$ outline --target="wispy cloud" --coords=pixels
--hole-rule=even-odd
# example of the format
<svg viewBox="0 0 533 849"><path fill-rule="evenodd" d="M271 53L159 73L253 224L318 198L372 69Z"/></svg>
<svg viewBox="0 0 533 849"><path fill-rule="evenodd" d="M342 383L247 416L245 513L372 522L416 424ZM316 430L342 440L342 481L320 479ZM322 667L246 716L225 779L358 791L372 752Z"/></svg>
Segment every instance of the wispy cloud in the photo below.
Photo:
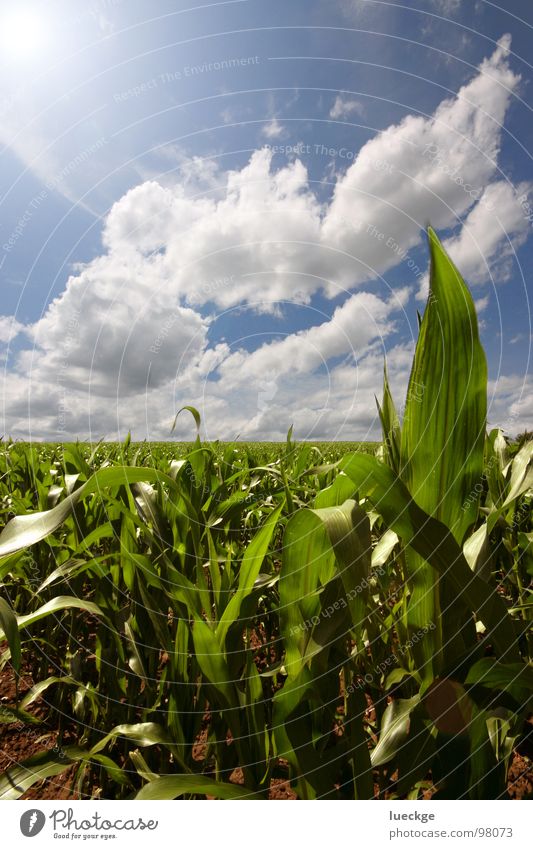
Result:
<svg viewBox="0 0 533 849"><path fill-rule="evenodd" d="M363 103L357 100L338 95L330 111L329 116L334 120L338 120L355 115L363 116L365 111Z"/></svg>
<svg viewBox="0 0 533 849"><path fill-rule="evenodd" d="M283 126L279 122L277 118L272 118L262 129L262 135L268 139L277 139L283 136L285 132Z"/></svg>

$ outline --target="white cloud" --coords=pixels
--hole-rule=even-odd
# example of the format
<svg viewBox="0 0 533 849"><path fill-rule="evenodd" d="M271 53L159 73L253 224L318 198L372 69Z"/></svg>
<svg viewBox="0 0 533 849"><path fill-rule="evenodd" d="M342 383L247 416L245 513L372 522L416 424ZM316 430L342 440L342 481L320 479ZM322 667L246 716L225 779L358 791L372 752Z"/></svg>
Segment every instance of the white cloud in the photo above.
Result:
<svg viewBox="0 0 533 849"><path fill-rule="evenodd" d="M495 277L500 281L508 280L509 272L502 265L527 238L530 228L530 224L518 198L531 191L533 183L521 183L516 188L503 181L499 181L488 186L484 192L480 201L469 214L459 234L446 241L446 246L464 276L472 283L482 283Z"/></svg>
<svg viewBox="0 0 533 849"><path fill-rule="evenodd" d="M462 0L429 0L429 4L433 7L439 12L445 15L455 13L460 9Z"/></svg>
<svg viewBox="0 0 533 849"><path fill-rule="evenodd" d="M421 230L429 220L437 228L450 227L463 217L475 241L462 230L452 246L467 267L478 250L490 255L505 229L496 222L487 231L482 219L485 208L450 174L464 174L473 186L484 187L521 239L521 224L505 183L495 180L503 120L519 78L507 67L507 38L469 83L427 117L410 115L369 140L337 181L330 202L318 200L304 164L297 158L275 172L269 148L256 151L244 167L224 173L209 160L183 160L176 184L148 180L122 197L107 215L103 235L104 253L79 269L33 329L34 349L21 352L14 371L5 377L6 432L20 435L32 430L50 438L59 433L115 436L132 428L138 437L167 437L175 408L187 403L200 404L211 436L282 436L292 420L298 427L298 435L355 438L376 427L373 393L380 390L383 350L400 318L412 284L418 281L415 251L421 243ZM236 345L209 343L218 311L246 309L270 313L274 338L261 336ZM344 300L329 319L310 318L311 328L279 338L280 317L287 300L313 313L312 297L318 293ZM385 298L368 290L370 282L402 262L407 286ZM407 347L396 346L389 359L400 401L409 370ZM186 422L178 423L182 434L188 433ZM243 311L243 337L248 333Z"/></svg>
<svg viewBox="0 0 533 849"><path fill-rule="evenodd" d="M362 116L364 113L364 105L359 101L353 99L345 98L338 94L328 116L334 120L338 120L349 117L351 115L357 115Z"/></svg>
<svg viewBox="0 0 533 849"><path fill-rule="evenodd" d="M488 295L478 299L474 301L475 305L478 315L482 313L486 310L489 305L490 301L490 297Z"/></svg>
<svg viewBox="0 0 533 849"><path fill-rule="evenodd" d="M283 127L279 122L277 118L273 118L270 122L263 127L262 131L262 135L269 139L275 139L279 138L283 136L285 131Z"/></svg>
<svg viewBox="0 0 533 849"><path fill-rule="evenodd" d="M245 167L220 176L218 193L191 198L181 185L164 188L152 181L129 192L113 207L105 227L105 241L111 256L122 256L123 261L136 262L139 252L165 251L155 268L166 279L171 277L173 290L194 306L210 300L223 308L256 300L259 292L263 301L286 299L307 302L320 289L330 297L384 273L421 244L421 230L429 220L437 228L448 228L475 205L475 198L464 189L464 181L478 188L487 185L497 172L497 158L501 142L501 126L513 92L520 79L509 70L505 57L506 39L470 83L462 88L456 98L443 101L430 118L410 116L380 133L362 147L352 165L338 178L330 204L320 204L312 189L305 166L298 158L277 172L272 171L272 152L266 148L255 153ZM231 279L232 286L217 286L214 281ZM463 175L463 185L449 173ZM208 170L207 161L197 166Z"/></svg>
<svg viewBox="0 0 533 849"><path fill-rule="evenodd" d="M383 338L377 337L366 349L358 346L356 357L352 353L336 364L314 368L327 346L317 353L309 339L299 340L294 336L250 355L250 362L241 351L224 361L219 371L221 379L217 382L204 382L197 390L208 436L232 439L238 435L247 439L283 439L291 422L299 439L336 439L377 438L380 431L374 396L380 395L383 364L383 340L392 325L383 323ZM405 395L412 355L412 346L396 346L387 353L389 374L399 406ZM298 366L292 371L281 355L290 355L291 350L299 350ZM315 341L325 342L319 338L333 330L327 324L316 329ZM374 334L370 330L366 335L367 339ZM345 341L347 352L351 345ZM386 313L387 305L381 307Z"/></svg>
<svg viewBox="0 0 533 849"><path fill-rule="evenodd" d="M458 234L444 241L444 246L469 284L481 284L490 281L495 284L503 283L509 280L513 271L513 261L516 251L528 238L531 225L521 200L529 195L533 187L533 183L524 182L515 187L504 181L500 180L491 184L484 190L480 200L468 214ZM428 287L427 274L421 284L418 297L423 300L427 295Z"/></svg>
<svg viewBox="0 0 533 849"><path fill-rule="evenodd" d="M280 341L265 344L252 353L239 352L231 355L218 367L226 385L261 379L262 375L304 374L313 372L322 365L326 366L331 359L342 356L348 356L353 360L367 352L368 346L376 340L382 340L393 331L394 325L390 320L391 314L397 313L408 300L409 291L404 288L385 301L370 293L362 292L351 296L342 306L337 308L330 319L316 326L288 335Z"/></svg>
<svg viewBox="0 0 533 849"><path fill-rule="evenodd" d="M523 375L515 374L499 376L497 380L489 382L489 400L488 419L490 427L499 427L509 435L514 436L526 430L531 430L533 421L533 381L530 375Z"/></svg>
<svg viewBox="0 0 533 849"><path fill-rule="evenodd" d="M364 16L375 15L379 8L372 0L338 0L339 4L340 10L346 17L350 17L354 16L359 19Z"/></svg>
<svg viewBox="0 0 533 849"><path fill-rule="evenodd" d="M509 39L504 38L490 59L484 61L477 76L459 90L457 98L444 100L429 118L409 115L399 124L390 127L365 144L354 163L337 183L322 231L323 240L342 248L358 259L358 267L352 268L356 281L380 273L397 264L398 253L386 247L388 240L407 252L420 242L420 229L429 221L436 228L449 227L476 202L451 175L458 173L473 186L485 186L497 171L497 161L501 140L501 128L512 92L518 86L519 78L511 72L505 60ZM385 237L380 242L367 236L367 223L374 224Z"/></svg>
<svg viewBox="0 0 533 849"><path fill-rule="evenodd" d="M20 323L12 316L0 316L0 343L8 344L20 333L26 328Z"/></svg>

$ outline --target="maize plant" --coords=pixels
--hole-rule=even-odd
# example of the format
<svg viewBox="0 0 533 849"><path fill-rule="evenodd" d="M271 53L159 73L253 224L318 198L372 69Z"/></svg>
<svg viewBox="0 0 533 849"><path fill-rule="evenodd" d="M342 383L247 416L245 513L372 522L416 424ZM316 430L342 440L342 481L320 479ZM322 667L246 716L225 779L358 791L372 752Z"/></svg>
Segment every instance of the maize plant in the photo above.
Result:
<svg viewBox="0 0 533 849"><path fill-rule="evenodd" d="M433 798L478 799L505 797L510 760L532 710L531 622L533 443L526 441L516 451L498 429L486 434L487 370L471 296L461 276L430 229L430 291L419 333L401 422L385 370L379 414L384 435L380 445L297 445L290 430L285 445L207 443L143 445L27 445L5 442L1 456L0 613L1 669L15 675L16 697L0 711L2 725L56 730L58 743L0 775L0 799L20 798L30 787L68 772L73 797L269 799L275 780L284 779L297 799L419 798L428 788ZM201 421L194 407L185 407L199 430Z"/></svg>

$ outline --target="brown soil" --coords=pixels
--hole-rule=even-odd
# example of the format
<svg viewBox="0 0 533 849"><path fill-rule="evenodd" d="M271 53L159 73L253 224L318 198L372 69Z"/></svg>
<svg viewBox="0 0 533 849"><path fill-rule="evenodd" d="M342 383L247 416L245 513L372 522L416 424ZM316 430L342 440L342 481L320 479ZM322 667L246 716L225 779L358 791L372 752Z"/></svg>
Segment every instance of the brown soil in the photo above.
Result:
<svg viewBox="0 0 533 849"><path fill-rule="evenodd" d="M38 700L27 711L43 723L32 727L16 721L12 723L0 723L0 774L10 767L19 764L45 749L52 749L57 746L58 732L50 721L50 711L42 700ZM508 776L508 794L511 799L531 798L533 794L533 718L528 725L531 730L513 753ZM73 789L74 767L68 767L64 772L31 787L21 798L26 799L38 799L63 800L80 798ZM15 678L11 668L8 664L0 675L0 706L14 705L16 697ZM274 777L271 782L269 798L279 800L293 800L297 798L287 779ZM193 756L196 761L204 760L207 748L209 713L204 718L204 727L197 739L193 751ZM26 674L19 679L19 698L23 697L33 685L30 675ZM63 743L68 745L76 742L76 727L73 722L63 733ZM235 769L229 779L232 783L243 784L243 777L241 769ZM375 718L374 709L369 698L366 720L372 722ZM423 791L423 798L431 799L431 790ZM395 776L390 777L393 786ZM376 797L379 792L376 784Z"/></svg>
<svg viewBox="0 0 533 849"><path fill-rule="evenodd" d="M9 768L21 763L46 749L51 750L57 747L58 733L56 729L51 728L47 722L47 707L41 702L37 702L27 711L43 723L29 726L17 721L8 724L0 723L0 774ZM40 799L61 800L78 798L73 792L71 785L73 768L69 766L63 773L33 786L20 798L25 799ZM0 675L0 705L14 705L16 696L14 674L9 666ZM19 681L19 698L23 698L33 685L31 677L22 675ZM72 729L65 737L65 742L72 744L75 740Z"/></svg>

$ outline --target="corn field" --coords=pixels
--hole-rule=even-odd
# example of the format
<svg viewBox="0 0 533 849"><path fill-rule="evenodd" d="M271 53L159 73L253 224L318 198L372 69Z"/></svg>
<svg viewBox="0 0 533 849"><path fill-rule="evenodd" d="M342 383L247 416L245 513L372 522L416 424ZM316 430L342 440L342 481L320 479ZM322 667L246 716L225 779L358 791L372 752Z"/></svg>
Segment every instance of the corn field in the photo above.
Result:
<svg viewBox="0 0 533 849"><path fill-rule="evenodd" d="M57 743L0 775L0 799L17 799L40 782L66 774L74 796L117 799L269 799L275 781L284 780L297 799L367 799L376 798L495 799L505 797L510 759L532 712L531 578L533 574L533 441L511 445L497 428L487 434L487 371L472 298L463 280L430 229L430 288L400 422L385 368L382 400L377 404L384 437L380 445L297 445L290 430L284 446L193 442L189 444L47 445L2 442L0 456L0 649L3 674L30 675L34 685L0 707L3 725L57 730ZM192 405L180 411L200 433L200 416ZM38 702L46 708L37 718L33 709Z"/></svg>

